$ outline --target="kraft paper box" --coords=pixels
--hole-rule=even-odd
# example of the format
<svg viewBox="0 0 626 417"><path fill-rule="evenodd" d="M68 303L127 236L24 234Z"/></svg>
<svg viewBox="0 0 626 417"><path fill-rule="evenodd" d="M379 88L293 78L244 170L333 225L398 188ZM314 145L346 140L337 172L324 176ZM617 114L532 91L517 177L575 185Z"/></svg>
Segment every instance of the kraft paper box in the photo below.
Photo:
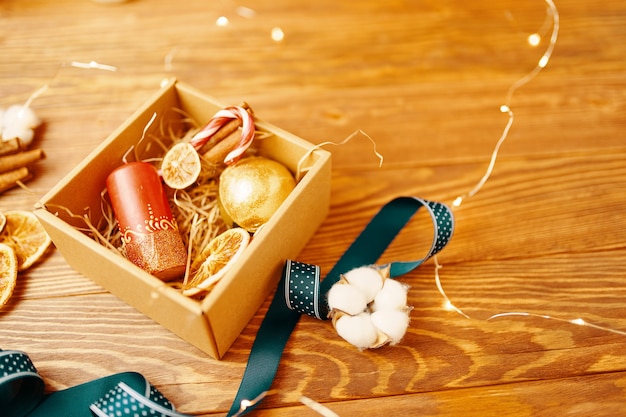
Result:
<svg viewBox="0 0 626 417"><path fill-rule="evenodd" d="M295 258L327 215L330 193L331 158L328 152L314 148L312 144L256 118L257 128L271 133L270 137L254 142L260 154L279 161L295 172L299 161L309 153L306 159L309 169L299 181L296 187L265 226L256 234L238 262L234 265L204 300L198 301L184 296L177 290L139 268L121 256L108 249L77 229L86 225L58 207L65 207L73 214L84 215L88 210L95 225L101 216L101 191L105 189L105 179L111 171L122 163L122 158L132 145L136 145L154 113L159 117L182 118L181 112L170 111L177 108L190 115L202 125L224 106L190 87L172 80L114 132L69 174L44 196L35 212L55 244L70 266L184 339L215 358L222 357L264 301L277 285L286 259Z"/></svg>

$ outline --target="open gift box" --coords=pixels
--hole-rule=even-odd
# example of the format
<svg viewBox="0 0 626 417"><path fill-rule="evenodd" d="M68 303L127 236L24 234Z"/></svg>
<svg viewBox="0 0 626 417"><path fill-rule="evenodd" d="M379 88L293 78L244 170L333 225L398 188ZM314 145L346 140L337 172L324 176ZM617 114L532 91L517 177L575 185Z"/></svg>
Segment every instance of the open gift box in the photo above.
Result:
<svg viewBox="0 0 626 417"><path fill-rule="evenodd" d="M101 200L107 176L122 163L122 159L131 147L146 147L141 151L150 154L149 141L137 144L155 112L162 123L174 123L188 115L201 124L205 123L224 106L183 83L172 80L139 109L63 179L43 197L35 213L70 266L184 339L215 358L222 357L279 281L285 259L296 257L327 215L330 195L331 158L329 153L283 130L255 118L257 128L269 134L267 138L254 142L259 154L280 162L295 173L299 162L305 157L308 169L291 193L262 229L258 231L238 261L222 278L212 291L201 301L187 297L178 290L149 274L79 230L84 224L75 215L89 214L93 224L97 224L102 215Z"/></svg>

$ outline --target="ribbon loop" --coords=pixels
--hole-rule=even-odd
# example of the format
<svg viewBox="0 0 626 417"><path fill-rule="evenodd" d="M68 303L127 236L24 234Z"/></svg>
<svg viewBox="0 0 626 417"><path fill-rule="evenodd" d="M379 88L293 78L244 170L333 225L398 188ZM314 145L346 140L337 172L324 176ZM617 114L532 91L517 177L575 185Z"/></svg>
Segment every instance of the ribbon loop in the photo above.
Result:
<svg viewBox="0 0 626 417"><path fill-rule="evenodd" d="M451 238L454 224L452 213L449 207L442 203L429 201L414 197L402 197L392 201L383 207L355 241L339 263L320 285L320 267L291 260L287 260L283 271L283 287L287 307L291 310L322 320L327 319L328 309L325 298L325 294L341 275L356 267L368 265L376 261L379 256L411 217L422 207L426 209L431 218L434 228L434 234L430 249L422 259L406 262L393 262L389 264L391 277L397 277L406 274L417 267L444 248ZM362 262L352 262L358 257ZM372 249L377 243L380 247ZM350 260L346 261L347 256Z"/></svg>
<svg viewBox="0 0 626 417"><path fill-rule="evenodd" d="M39 400L44 394L44 383L29 357L24 352L9 350L4 351L0 349L0 409L5 417L22 417L28 414L36 405Z"/></svg>
<svg viewBox="0 0 626 417"><path fill-rule="evenodd" d="M0 349L0 412L3 417L83 417L90 413L96 417L133 417L148 416L171 417L191 417L176 412L172 403L168 400L139 373L125 372L105 377L70 388L44 395L44 382L27 354L19 351L8 350L4 351Z"/></svg>
<svg viewBox="0 0 626 417"><path fill-rule="evenodd" d="M173 404L166 398L154 387L150 383L147 384L147 392L141 393L135 390L123 382L120 382L104 396L90 405L90 409L94 417L132 417L147 416L170 417L189 417L175 412Z"/></svg>
<svg viewBox="0 0 626 417"><path fill-rule="evenodd" d="M451 209L446 205L439 202L429 201L414 197L416 201L424 207L428 212L433 223L434 230L434 234L430 249L423 259L415 261L403 262L399 261L390 263L390 277L397 277L408 273L439 252L448 244L452 236L454 228L454 219Z"/></svg>
<svg viewBox="0 0 626 417"><path fill-rule="evenodd" d="M306 314L320 320L324 319L320 313L320 292L319 288L320 282L320 267L316 265L307 264L291 260L287 260L285 266L283 279L286 303L288 308L302 314Z"/></svg>

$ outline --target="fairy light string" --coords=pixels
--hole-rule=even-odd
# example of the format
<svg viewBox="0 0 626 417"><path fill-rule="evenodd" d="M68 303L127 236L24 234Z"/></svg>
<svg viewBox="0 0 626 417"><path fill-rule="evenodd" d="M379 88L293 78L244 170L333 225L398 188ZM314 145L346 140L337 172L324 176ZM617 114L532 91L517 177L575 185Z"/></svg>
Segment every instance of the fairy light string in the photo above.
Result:
<svg viewBox="0 0 626 417"><path fill-rule="evenodd" d="M557 41L560 24L558 11L552 0L545 0L548 6L548 15L553 19L552 32L549 43L546 50L534 68L528 73L513 83L509 88L506 95L505 103L500 108L500 112L508 114L508 119L500 137L495 146L485 173L475 186L467 193L456 198L451 205L454 207L459 207L465 199L474 196L484 185L492 174L500 148L507 138L514 121L514 114L511 103L514 93L520 88L528 83L540 73L542 69L546 67L552 55ZM541 35L533 34L529 39L529 43L537 42Z"/></svg>
<svg viewBox="0 0 626 417"><path fill-rule="evenodd" d="M552 56L557 41L560 25L559 14L553 0L546 0L548 19L552 21L552 31L547 48L532 70L512 84L507 92L505 102L500 108L501 112L507 114L508 119L500 137L496 143L489 162L484 174L470 191L457 197L451 204L453 210L461 206L464 201L474 196L483 187L490 177L494 169L500 148L507 138L514 121L514 113L512 109L512 100L516 91L531 81L546 67ZM531 317L567 323L579 326L584 326L611 333L626 336L626 332L616 329L591 323L581 318L566 319L549 315L522 311L513 311L494 314L484 320L489 321L507 317ZM434 273L437 290L443 298L443 308L447 311L453 311L467 319L474 319L454 304L444 290L439 271L442 267L435 254L433 258L435 268ZM541 36L536 33L529 36L528 41L531 46L535 46L539 44Z"/></svg>

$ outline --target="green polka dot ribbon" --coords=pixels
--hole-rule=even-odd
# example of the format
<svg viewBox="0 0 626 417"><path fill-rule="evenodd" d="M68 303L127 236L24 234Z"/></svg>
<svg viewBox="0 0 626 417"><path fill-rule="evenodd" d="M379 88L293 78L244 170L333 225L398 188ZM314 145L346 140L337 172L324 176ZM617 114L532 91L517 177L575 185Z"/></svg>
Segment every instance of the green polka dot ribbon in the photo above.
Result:
<svg viewBox="0 0 626 417"><path fill-rule="evenodd" d="M5 417L145 417L151 416L170 417L189 417L176 412L173 405L139 373L131 372L121 373L102 378L64 390L44 395L44 382L28 356L22 351L0 350L0 416Z"/></svg>
<svg viewBox="0 0 626 417"><path fill-rule="evenodd" d="M27 415L44 395L44 383L30 359L25 353L18 351L4 351L0 350L0 409L4 417L21 417Z"/></svg>
<svg viewBox="0 0 626 417"><path fill-rule="evenodd" d="M434 233L430 249L422 259L404 262L392 262L388 265L391 278L399 277L413 270L445 247L451 238L454 230L454 220L450 208L442 203L430 201L415 197L399 197L386 204L372 219L320 283L320 267L287 259L279 286L258 332L253 345L239 390L229 412L229 416L242 415L253 409L258 403L249 404L249 399L262 398L263 393L269 390L277 370L285 346L300 316L304 314L323 320L327 318L329 311L325 295L343 274L355 268L375 264L397 235L421 208L427 210L433 225Z"/></svg>
<svg viewBox="0 0 626 417"><path fill-rule="evenodd" d="M90 406L93 415L99 417L145 417L149 416L166 417L174 417L185 416L174 411L174 406L155 388L148 384L147 388L147 392L140 393L129 386L124 382L120 382L110 391Z"/></svg>

